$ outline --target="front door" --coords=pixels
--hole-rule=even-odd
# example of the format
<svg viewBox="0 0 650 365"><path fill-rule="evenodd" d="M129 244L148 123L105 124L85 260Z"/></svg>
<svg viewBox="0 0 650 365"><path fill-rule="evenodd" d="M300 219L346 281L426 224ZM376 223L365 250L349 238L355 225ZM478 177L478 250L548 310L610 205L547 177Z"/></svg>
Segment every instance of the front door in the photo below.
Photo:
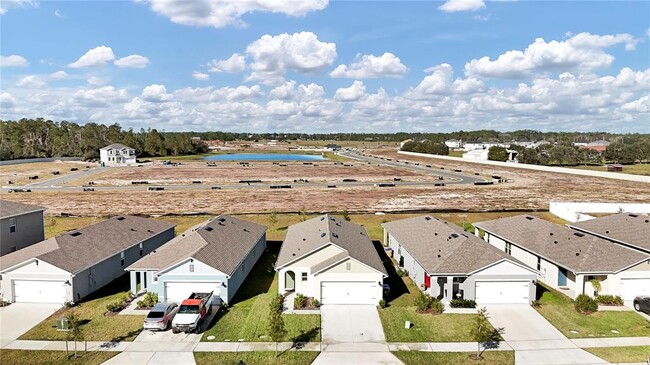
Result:
<svg viewBox="0 0 650 365"><path fill-rule="evenodd" d="M559 287L566 286L567 284L567 270L563 268L559 268L558 279L558 285Z"/></svg>

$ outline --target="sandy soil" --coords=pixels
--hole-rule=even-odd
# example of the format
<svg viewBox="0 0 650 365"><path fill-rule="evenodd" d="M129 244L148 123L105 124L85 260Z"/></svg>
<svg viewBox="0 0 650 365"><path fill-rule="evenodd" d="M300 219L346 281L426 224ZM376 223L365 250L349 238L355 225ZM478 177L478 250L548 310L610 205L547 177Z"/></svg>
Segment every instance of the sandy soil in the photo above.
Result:
<svg viewBox="0 0 650 365"><path fill-rule="evenodd" d="M0 185L7 185L10 180L17 185L22 185L36 182L36 180L29 180L28 177L33 176L39 176L38 181L49 179L57 176L51 174L52 172L59 171L59 176L60 176L70 173L70 168L76 167L80 170L84 170L86 166L94 167L98 164L79 161L68 161L64 162L60 161L56 161L52 162L41 162L4 166L0 166Z"/></svg>

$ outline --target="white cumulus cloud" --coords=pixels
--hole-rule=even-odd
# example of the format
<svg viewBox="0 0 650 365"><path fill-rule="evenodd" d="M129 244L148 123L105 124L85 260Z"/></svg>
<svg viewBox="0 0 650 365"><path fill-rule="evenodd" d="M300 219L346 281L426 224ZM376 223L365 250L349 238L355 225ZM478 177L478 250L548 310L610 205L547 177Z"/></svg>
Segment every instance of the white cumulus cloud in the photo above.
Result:
<svg viewBox="0 0 650 365"><path fill-rule="evenodd" d="M444 4L439 7L440 10L451 13L452 12L474 11L486 8L486 6L483 0L447 0Z"/></svg>
<svg viewBox="0 0 650 365"><path fill-rule="evenodd" d="M46 82L41 78L35 75L30 75L22 78L17 81L16 84L17 86L29 88L38 88L42 87L46 85Z"/></svg>
<svg viewBox="0 0 650 365"><path fill-rule="evenodd" d="M115 60L114 64L121 68L146 68L150 62L148 58L140 55L134 54Z"/></svg>
<svg viewBox="0 0 650 365"><path fill-rule="evenodd" d="M613 35L595 35L588 33L580 33L562 41L554 41L546 42L543 38L538 38L523 51L512 50L505 53L492 60L488 57L472 60L465 65L465 70L468 75L495 78L517 78L526 77L537 71L555 71L559 72L572 70L589 71L609 67L615 59L611 54L606 53L603 49L619 44L624 44L626 50L633 50L638 40L628 33Z"/></svg>
<svg viewBox="0 0 650 365"><path fill-rule="evenodd" d="M172 95L167 93L166 86L158 84L153 84L144 88L142 92L142 99L147 101L154 102L161 102L170 100L172 97Z"/></svg>
<svg viewBox="0 0 650 365"><path fill-rule="evenodd" d="M294 17L303 16L312 11L322 10L328 6L328 0L309 0L287 1L259 0L194 0L190 1L184 0L148 0L152 10L167 17L174 23L193 26L223 28L229 26L246 26L241 17L245 14L256 12L266 12L283 14Z"/></svg>
<svg viewBox="0 0 650 365"><path fill-rule="evenodd" d="M211 60L208 64L208 71L216 73L220 72L233 73L238 73L244 70L246 65L245 58L242 54L234 53L231 57L225 60Z"/></svg>
<svg viewBox="0 0 650 365"><path fill-rule="evenodd" d="M357 81L355 80L351 86L346 88L338 88L335 94L335 99L339 101L349 102L350 101L357 101L363 97L366 93L366 88L362 81Z"/></svg>
<svg viewBox="0 0 650 365"><path fill-rule="evenodd" d="M348 78L363 79L370 78L391 77L398 78L403 76L408 72L408 68L402 63L400 59L390 52L386 52L382 56L366 55L357 55L356 59L348 66L343 64L336 67L330 74L331 77L338 78Z"/></svg>
<svg viewBox="0 0 650 365"><path fill-rule="evenodd" d="M0 67L25 67L29 66L29 62L23 57L18 55L11 55L7 56L0 56Z"/></svg>
<svg viewBox="0 0 650 365"><path fill-rule="evenodd" d="M58 80L65 79L69 77L69 75L67 72L60 70L62 71L57 71L51 74L50 73L50 78L56 80Z"/></svg>
<svg viewBox="0 0 650 365"><path fill-rule="evenodd" d="M33 8L38 7L38 2L33 0L2 0L0 3L0 15L6 14L10 8L26 8L30 7Z"/></svg>
<svg viewBox="0 0 650 365"><path fill-rule="evenodd" d="M202 81L206 81L210 79L210 76L207 74L196 71L195 70L192 74L192 77L197 80Z"/></svg>
<svg viewBox="0 0 650 365"><path fill-rule="evenodd" d="M337 55L335 43L321 42L313 32L302 32L292 34L283 33L275 36L265 35L248 46L246 52L253 60L250 67L253 71L246 81L260 81L266 84L275 84L283 82L285 71L290 70L305 74L315 74L332 65Z"/></svg>
<svg viewBox="0 0 650 365"><path fill-rule="evenodd" d="M115 60L115 56L112 49L106 46L99 46L88 51L76 61L70 64L69 63L69 67L74 68L97 67L106 65L106 64Z"/></svg>

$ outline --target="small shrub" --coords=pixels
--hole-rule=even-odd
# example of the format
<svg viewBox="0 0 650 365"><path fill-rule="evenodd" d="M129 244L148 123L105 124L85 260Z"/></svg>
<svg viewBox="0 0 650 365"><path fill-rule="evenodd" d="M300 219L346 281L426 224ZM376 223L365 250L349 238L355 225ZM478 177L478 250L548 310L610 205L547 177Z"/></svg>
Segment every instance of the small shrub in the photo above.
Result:
<svg viewBox="0 0 650 365"><path fill-rule="evenodd" d="M450 306L453 308L474 308L476 307L476 303L474 300L464 299L454 299L450 301Z"/></svg>
<svg viewBox="0 0 650 365"><path fill-rule="evenodd" d="M536 300L532 301L531 305L536 308L542 307L541 306L541 301L539 300Z"/></svg>
<svg viewBox="0 0 650 365"><path fill-rule="evenodd" d="M431 306L431 313L434 314L440 314L444 313L445 307L444 309L444 304L439 300L436 298L432 298L434 299Z"/></svg>
<svg viewBox="0 0 650 365"><path fill-rule="evenodd" d="M147 292L143 298L143 299L138 301L137 304L137 308L150 308L154 306L154 305L158 303L158 295L157 293Z"/></svg>
<svg viewBox="0 0 650 365"><path fill-rule="evenodd" d="M414 301L414 305L418 308L416 309L421 312L425 312L431 310L434 302L437 299L430 296L430 295L423 292L420 292Z"/></svg>
<svg viewBox="0 0 650 365"><path fill-rule="evenodd" d="M408 276L408 270L402 269L403 268L398 268L396 272L399 277L404 277Z"/></svg>
<svg viewBox="0 0 650 365"><path fill-rule="evenodd" d="M320 308L321 304L317 299L313 299L312 302L313 306L317 308Z"/></svg>
<svg viewBox="0 0 650 365"><path fill-rule="evenodd" d="M278 294L279 295L274 296L268 306L277 312L281 313L283 309L284 305L284 298L282 295Z"/></svg>
<svg viewBox="0 0 650 365"><path fill-rule="evenodd" d="M595 299L598 304L608 305L611 306L620 306L624 305L624 301L623 300L620 296L608 295L597 295Z"/></svg>
<svg viewBox="0 0 650 365"><path fill-rule="evenodd" d="M580 294L576 299L574 304L576 311L582 314L590 314L598 310L598 305L596 300L585 294Z"/></svg>
<svg viewBox="0 0 650 365"><path fill-rule="evenodd" d="M71 301L66 301L64 304L65 307L67 308L71 308L75 306L75 304Z"/></svg>
<svg viewBox="0 0 650 365"><path fill-rule="evenodd" d="M384 299L380 299L378 304L381 309L386 308L387 304L385 300Z"/></svg>
<svg viewBox="0 0 650 365"><path fill-rule="evenodd" d="M113 312L114 313L120 311L123 307L123 301L119 300L120 301L115 301L108 304L107 304L106 308L109 312Z"/></svg>
<svg viewBox="0 0 650 365"><path fill-rule="evenodd" d="M294 299L294 308L297 309L304 308L306 304L306 299L304 295L300 293L298 293Z"/></svg>

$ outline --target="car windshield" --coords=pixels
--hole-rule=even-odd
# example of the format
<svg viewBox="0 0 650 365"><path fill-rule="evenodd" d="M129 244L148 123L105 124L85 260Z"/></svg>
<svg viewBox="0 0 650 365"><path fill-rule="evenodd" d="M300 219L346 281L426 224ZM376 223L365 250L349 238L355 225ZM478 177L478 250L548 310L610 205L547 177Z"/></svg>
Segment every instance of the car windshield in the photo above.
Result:
<svg viewBox="0 0 650 365"><path fill-rule="evenodd" d="M195 314L199 313L199 308L198 306L182 305L181 305L178 313L187 314Z"/></svg>
<svg viewBox="0 0 650 365"><path fill-rule="evenodd" d="M148 315L147 314L147 318L156 319L165 317L164 316L164 312L160 311L150 311Z"/></svg>

